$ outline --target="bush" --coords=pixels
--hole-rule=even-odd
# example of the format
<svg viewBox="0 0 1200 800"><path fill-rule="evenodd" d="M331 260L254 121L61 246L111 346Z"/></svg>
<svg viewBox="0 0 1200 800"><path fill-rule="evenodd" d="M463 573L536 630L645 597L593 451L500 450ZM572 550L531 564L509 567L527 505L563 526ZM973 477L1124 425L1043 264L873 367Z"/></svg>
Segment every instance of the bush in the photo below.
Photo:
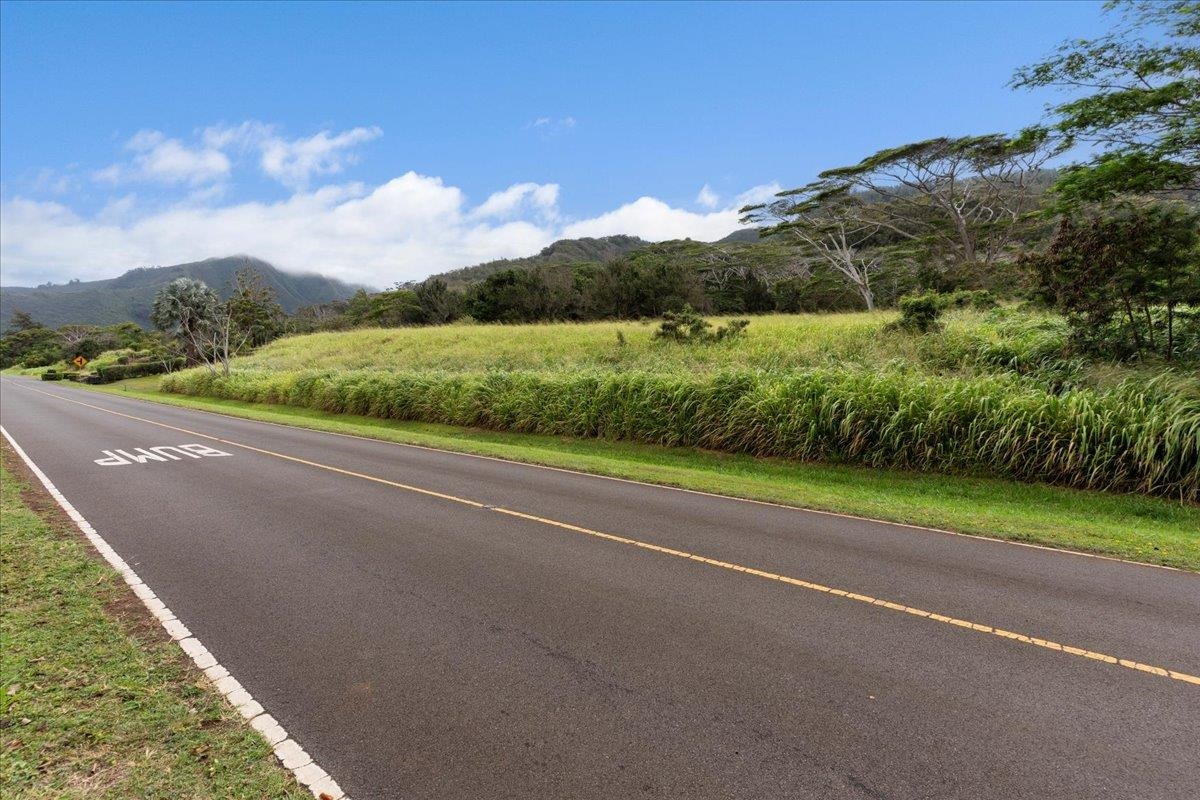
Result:
<svg viewBox="0 0 1200 800"><path fill-rule="evenodd" d="M943 308L970 308L978 310L990 310L998 307L998 303L991 292L987 290L960 290L944 295L940 295L940 301Z"/></svg>
<svg viewBox="0 0 1200 800"><path fill-rule="evenodd" d="M683 309L677 312L668 311L663 314L663 320L653 338L657 340L665 340L678 343L707 343L736 338L742 335L749 324L749 320L741 319L733 319L726 325L711 331L711 324L693 309L685 305Z"/></svg>
<svg viewBox="0 0 1200 800"><path fill-rule="evenodd" d="M901 319L891 325L892 328L922 333L939 330L941 326L938 320L944 307L941 297L936 293L927 293L919 295L909 295L901 298L899 304Z"/></svg>
<svg viewBox="0 0 1200 800"><path fill-rule="evenodd" d="M60 381L66 378L67 376L52 369L50 369L42 373L40 377L42 381Z"/></svg>
<svg viewBox="0 0 1200 800"><path fill-rule="evenodd" d="M684 373L592 372L394 373L362 372L243 372L224 377L199 369L166 376L164 391L256 402L283 403L326 411L553 435L612 438L806 460L823 460L887 468L983 474L1093 489L1141 492L1195 502L1200 498L1200 392L1178 389L1168 376L1150 380L1129 380L1110 391L1075 388L1056 392L1014 374L956 379L903 372L836 368L802 370L779 376L763 373L721 373L703 378Z"/></svg>
<svg viewBox="0 0 1200 800"><path fill-rule="evenodd" d="M174 370L181 369L187 364L184 358L178 358L168 362L158 361L102 366L96 369L94 375L96 383L106 384L125 379L160 374Z"/></svg>

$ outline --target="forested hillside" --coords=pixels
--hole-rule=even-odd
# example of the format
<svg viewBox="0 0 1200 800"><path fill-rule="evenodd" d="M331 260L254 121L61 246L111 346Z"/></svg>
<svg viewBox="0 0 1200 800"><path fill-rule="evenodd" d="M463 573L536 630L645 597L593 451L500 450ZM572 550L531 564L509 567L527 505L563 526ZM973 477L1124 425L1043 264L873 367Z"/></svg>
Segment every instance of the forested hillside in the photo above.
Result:
<svg viewBox="0 0 1200 800"><path fill-rule="evenodd" d="M43 285L35 288L7 287L0 288L0 327L7 327L16 311L23 311L43 324L53 328L65 325L112 325L131 320L149 329L151 309L156 293L173 280L183 277L202 281L223 296L228 294L238 270L248 268L260 273L284 310L291 314L300 307L346 299L359 288L316 274L297 275L281 271L265 261L247 256L233 256L163 267L143 267L132 269L116 278L88 282L76 281L60 285Z"/></svg>
<svg viewBox="0 0 1200 800"><path fill-rule="evenodd" d="M495 273L511 269L530 269L543 265L590 262L606 263L649 243L635 236L615 235L598 238L561 239L550 245L537 254L529 257L512 259L500 259L472 266L456 269L432 277L445 281L450 288L461 288L484 279Z"/></svg>

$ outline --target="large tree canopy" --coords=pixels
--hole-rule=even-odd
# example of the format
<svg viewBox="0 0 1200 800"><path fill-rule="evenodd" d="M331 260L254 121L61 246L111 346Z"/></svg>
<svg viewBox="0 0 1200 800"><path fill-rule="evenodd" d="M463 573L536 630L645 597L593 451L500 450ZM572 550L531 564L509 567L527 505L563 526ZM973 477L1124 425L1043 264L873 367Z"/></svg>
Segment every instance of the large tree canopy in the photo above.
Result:
<svg viewBox="0 0 1200 800"><path fill-rule="evenodd" d="M1085 142L1099 148L1089 162L1066 169L1055 187L1063 205L1069 207L1085 202L1102 201L1119 194L1200 188L1200 3L1190 0L1170 2L1109 3L1109 9L1122 9L1124 23L1104 38L1066 41L1049 58L1018 70L1012 82L1016 88L1052 87L1071 92L1075 96L1049 109L1056 118L1051 127L1067 145Z"/></svg>

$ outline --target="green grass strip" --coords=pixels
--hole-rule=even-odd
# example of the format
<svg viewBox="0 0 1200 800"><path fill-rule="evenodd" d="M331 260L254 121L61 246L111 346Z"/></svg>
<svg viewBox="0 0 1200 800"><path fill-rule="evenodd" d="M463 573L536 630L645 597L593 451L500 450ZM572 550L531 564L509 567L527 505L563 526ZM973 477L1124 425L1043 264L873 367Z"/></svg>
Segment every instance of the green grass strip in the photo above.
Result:
<svg viewBox="0 0 1200 800"><path fill-rule="evenodd" d="M1039 544L1200 571L1200 507L1153 497L1078 490L996 479L960 477L798 462L631 443L478 430L437 424L394 421L282 406L157 393L157 378L143 378L90 389L262 421L501 458L726 495Z"/></svg>
<svg viewBox="0 0 1200 800"><path fill-rule="evenodd" d="M89 798L186 800L190 798L311 798L275 760L267 743L245 724L162 631L112 569L90 555L87 546L67 524L41 517L30 505L27 483L5 468L0 475L3 546L0 552L3 593L0 640L0 796L10 800ZM37 509L54 503L39 489Z"/></svg>

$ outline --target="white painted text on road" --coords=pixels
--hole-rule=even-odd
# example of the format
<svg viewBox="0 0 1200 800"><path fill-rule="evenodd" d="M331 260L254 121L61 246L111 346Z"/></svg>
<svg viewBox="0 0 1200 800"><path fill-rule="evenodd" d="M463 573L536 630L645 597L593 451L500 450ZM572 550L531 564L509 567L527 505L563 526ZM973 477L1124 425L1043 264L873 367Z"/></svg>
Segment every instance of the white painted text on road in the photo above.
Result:
<svg viewBox="0 0 1200 800"><path fill-rule="evenodd" d="M201 444L194 444L172 446L157 446L146 448L133 448L131 452L123 449L109 450L102 450L106 457L94 460L96 464L103 466L112 466L158 462L182 461L186 458L197 459L205 457L214 457L229 456L233 454Z"/></svg>

